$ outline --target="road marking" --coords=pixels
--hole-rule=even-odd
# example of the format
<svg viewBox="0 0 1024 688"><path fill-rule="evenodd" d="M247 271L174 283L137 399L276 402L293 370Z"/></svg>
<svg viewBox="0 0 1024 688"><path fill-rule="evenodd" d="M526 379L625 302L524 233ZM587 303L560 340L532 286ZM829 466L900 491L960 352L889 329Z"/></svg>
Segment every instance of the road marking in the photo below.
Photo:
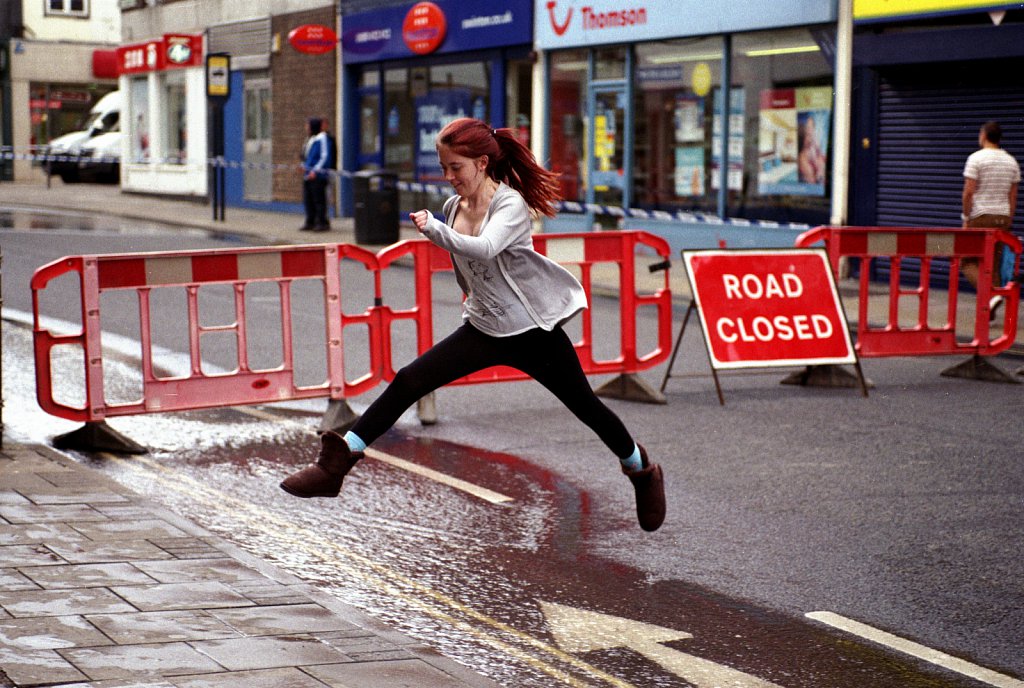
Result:
<svg viewBox="0 0 1024 688"><path fill-rule="evenodd" d="M807 617L846 632L966 676L984 683L1001 688L1024 688L1024 681L1007 676L928 647L831 612L818 611L806 613Z"/></svg>
<svg viewBox="0 0 1024 688"><path fill-rule="evenodd" d="M726 685L738 688L780 688L778 685L720 664L664 646L660 643L693 638L692 634L629 619L542 601L541 606L551 632L559 646L566 651L580 653L625 647L634 651L698 688L715 688Z"/></svg>
<svg viewBox="0 0 1024 688"><path fill-rule="evenodd" d="M495 504L500 504L514 501L512 497L488 489L392 455L370 448L365 451L366 456L429 479L467 493L482 500ZM317 432L305 425L263 410L239 407L235 409L244 414L265 420L294 425L308 431L316 436Z"/></svg>
<svg viewBox="0 0 1024 688"><path fill-rule="evenodd" d="M478 611L444 594L340 544L336 541L255 504L242 500L141 455L127 458L101 452L103 457L130 469L146 474L167 488L240 519L265 532L274 527L277 538L287 542L291 549L304 551L310 558L324 560L360 583L398 599L477 638L482 642L506 653L574 688L586 688L592 684L575 677L542 658L529 654L528 649L539 651L560 662L616 688L638 688L634 685L607 673L560 649ZM492 631L474 626L468 621L476 621ZM461 614L470 620L457 619L453 614ZM525 644L525 649L509 643Z"/></svg>

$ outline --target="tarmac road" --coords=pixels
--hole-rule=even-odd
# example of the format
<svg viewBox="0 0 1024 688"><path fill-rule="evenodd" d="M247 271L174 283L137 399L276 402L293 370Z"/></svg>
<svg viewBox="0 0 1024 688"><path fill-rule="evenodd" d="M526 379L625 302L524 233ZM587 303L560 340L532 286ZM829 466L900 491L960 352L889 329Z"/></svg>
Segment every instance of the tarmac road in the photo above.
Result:
<svg viewBox="0 0 1024 688"><path fill-rule="evenodd" d="M945 359L874 359L863 364L875 387L866 400L854 391L779 387L780 373L723 377L726 405L720 408L710 380L706 375L703 345L695 334L684 341L679 377L669 381L667 406L610 403L667 469L671 516L662 531L648 538L635 528L620 477L606 470L598 443L560 414L557 404L529 384L446 389L440 399L441 423L426 429L410 420L389 440L386 451L514 493L521 506L483 510L474 501L450 500L387 466L368 465L367 476L353 482L340 512L343 541L365 537L364 517L375 525L369 551L382 552L401 535L408 575L425 561L444 563L424 576L449 596L525 633L572 645L573 637L557 630L565 608L594 611L692 635L659 643L786 685L982 685L868 643L856 643L850 656L839 653L848 638L803 617L818 610L838 613L1009 674L1021 675L1023 589L1016 572L1022 540L1021 487L1016 448L1020 386L938 378ZM212 487L229 495L258 495L270 477L308 458L272 441L229 442L226 453L203 445L192 455L172 443L162 449L159 464L199 481L225 473L252 474L244 489L232 482ZM589 648L587 660L638 685L678 685L680 657L618 648ZM11 262L23 269L9 237L4 235L4 306L18 309L7 276ZM239 419L205 418L190 422L229 433ZM438 631L438 642L455 655L463 639L448 640ZM469 546L468 533L485 533L483 552ZM209 515L183 497L177 508ZM463 546L474 558L444 561ZM1012 371L1020 360L1004 357L999 363ZM132 435L145 442L147 420ZM400 607L393 622L411 617ZM587 622L569 614L577 628ZM812 665L824 673L797 670Z"/></svg>

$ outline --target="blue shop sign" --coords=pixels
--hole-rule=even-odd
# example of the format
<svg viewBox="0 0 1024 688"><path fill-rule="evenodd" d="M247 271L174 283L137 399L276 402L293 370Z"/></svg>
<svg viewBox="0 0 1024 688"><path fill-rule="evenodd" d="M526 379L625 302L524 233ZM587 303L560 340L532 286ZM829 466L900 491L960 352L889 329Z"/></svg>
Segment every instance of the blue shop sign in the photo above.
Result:
<svg viewBox="0 0 1024 688"><path fill-rule="evenodd" d="M341 40L344 60L348 64L407 58L429 54L442 54L533 43L533 0L509 0L498 3L468 2L456 0L434 0L393 7L386 7L366 12L343 15Z"/></svg>

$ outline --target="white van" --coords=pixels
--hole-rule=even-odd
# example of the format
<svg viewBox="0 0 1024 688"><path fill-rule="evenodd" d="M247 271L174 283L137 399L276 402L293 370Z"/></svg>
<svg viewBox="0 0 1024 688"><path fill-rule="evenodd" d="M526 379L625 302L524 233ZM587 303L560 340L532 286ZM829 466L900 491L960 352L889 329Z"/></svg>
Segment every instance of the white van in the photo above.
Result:
<svg viewBox="0 0 1024 688"><path fill-rule="evenodd" d="M66 183L73 183L87 178L113 182L118 181L121 146L119 120L122 103L121 91L113 91L103 96L92 108L82 130L69 133L54 139L48 145L47 154L53 158L47 162L50 174L57 175Z"/></svg>

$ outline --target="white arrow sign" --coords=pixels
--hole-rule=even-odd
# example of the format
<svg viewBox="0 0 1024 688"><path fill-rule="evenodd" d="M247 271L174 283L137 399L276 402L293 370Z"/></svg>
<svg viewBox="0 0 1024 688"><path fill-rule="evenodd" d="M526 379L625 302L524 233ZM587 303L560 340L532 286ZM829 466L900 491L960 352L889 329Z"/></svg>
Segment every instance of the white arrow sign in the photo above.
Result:
<svg viewBox="0 0 1024 688"><path fill-rule="evenodd" d="M551 632L560 648L570 653L579 653L624 647L635 651L698 688L780 688L778 685L720 664L666 647L660 643L692 638L691 634L618 617L541 601L540 604Z"/></svg>

